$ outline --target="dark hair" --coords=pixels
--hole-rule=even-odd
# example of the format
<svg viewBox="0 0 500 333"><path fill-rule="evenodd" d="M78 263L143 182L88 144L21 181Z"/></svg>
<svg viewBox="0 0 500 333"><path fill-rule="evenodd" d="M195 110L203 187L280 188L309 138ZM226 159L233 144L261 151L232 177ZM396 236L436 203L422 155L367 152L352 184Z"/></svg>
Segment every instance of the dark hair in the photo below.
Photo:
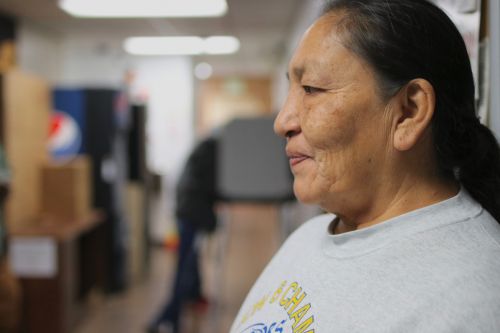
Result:
<svg viewBox="0 0 500 333"><path fill-rule="evenodd" d="M413 79L418 78L426 79L433 86L436 96L436 104L431 126L437 162L442 176L451 178L455 177L466 189L496 220L500 222L500 150L497 142L491 131L479 122L475 110L475 87L470 62L464 41L458 30L446 14L435 5L425 0L331 0L324 5L323 16L334 12L343 14L334 28L344 37L344 45L371 65L379 82L382 96L388 98L396 93L400 88Z"/></svg>

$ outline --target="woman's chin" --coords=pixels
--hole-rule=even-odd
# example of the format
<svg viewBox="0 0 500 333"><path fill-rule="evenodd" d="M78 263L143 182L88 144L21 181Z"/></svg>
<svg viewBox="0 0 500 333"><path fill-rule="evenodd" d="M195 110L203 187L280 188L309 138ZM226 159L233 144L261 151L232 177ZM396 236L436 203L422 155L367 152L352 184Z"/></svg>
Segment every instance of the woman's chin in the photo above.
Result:
<svg viewBox="0 0 500 333"><path fill-rule="evenodd" d="M294 183L294 193L298 201L305 204L316 204L318 203L317 196L314 195L311 191L311 187L306 185L307 186L303 186L296 184L298 183Z"/></svg>

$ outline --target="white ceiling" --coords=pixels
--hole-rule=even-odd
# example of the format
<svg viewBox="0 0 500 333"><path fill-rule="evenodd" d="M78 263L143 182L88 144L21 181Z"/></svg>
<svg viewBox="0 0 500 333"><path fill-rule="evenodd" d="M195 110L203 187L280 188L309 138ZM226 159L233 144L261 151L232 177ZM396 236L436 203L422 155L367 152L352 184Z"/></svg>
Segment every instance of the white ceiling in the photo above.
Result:
<svg viewBox="0 0 500 333"><path fill-rule="evenodd" d="M76 37L100 39L104 43L115 43L129 36L190 35L206 36L211 35L234 35L240 39L242 47L237 55L225 56L197 57L195 61L209 60L221 72L247 72L255 69L260 72L272 69L283 57L287 41L293 29L295 23L300 17L303 7L307 1L301 0L228 0L229 10L225 16L218 18L177 18L173 19L161 18L135 19L83 19L73 18L58 8L56 0L0 0L0 11L10 14L23 20L27 20L53 32L65 36L70 35Z"/></svg>

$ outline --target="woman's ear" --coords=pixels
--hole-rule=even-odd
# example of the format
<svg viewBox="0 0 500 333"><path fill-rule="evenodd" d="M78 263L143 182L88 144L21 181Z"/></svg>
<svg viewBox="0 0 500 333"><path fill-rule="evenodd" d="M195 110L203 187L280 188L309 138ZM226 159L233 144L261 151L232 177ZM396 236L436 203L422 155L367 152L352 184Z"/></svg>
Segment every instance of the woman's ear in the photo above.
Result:
<svg viewBox="0 0 500 333"><path fill-rule="evenodd" d="M393 108L396 112L395 127L393 139L394 148L400 151L404 151L409 150L414 147L425 134L430 125L435 108L435 94L434 89L430 83L424 79L414 79L406 84L398 93L395 97Z"/></svg>

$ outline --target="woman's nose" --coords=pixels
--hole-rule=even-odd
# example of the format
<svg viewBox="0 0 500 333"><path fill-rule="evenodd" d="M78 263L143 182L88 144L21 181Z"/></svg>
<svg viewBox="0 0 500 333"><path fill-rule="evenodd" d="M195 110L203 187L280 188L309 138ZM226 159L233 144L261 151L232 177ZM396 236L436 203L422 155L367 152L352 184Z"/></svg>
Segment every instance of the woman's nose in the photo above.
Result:
<svg viewBox="0 0 500 333"><path fill-rule="evenodd" d="M300 124L298 114L298 104L295 98L290 92L287 97L283 107L276 118L274 124L274 130L277 135L284 137L290 137L299 133L300 131Z"/></svg>

